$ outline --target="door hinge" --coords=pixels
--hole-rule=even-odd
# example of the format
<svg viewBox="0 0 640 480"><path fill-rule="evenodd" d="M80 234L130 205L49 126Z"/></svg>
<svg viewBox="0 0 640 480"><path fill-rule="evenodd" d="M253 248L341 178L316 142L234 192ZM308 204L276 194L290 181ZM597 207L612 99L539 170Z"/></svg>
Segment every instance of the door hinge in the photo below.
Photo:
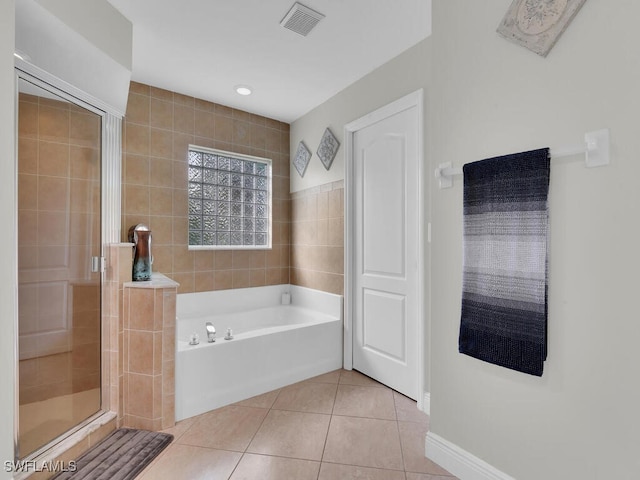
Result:
<svg viewBox="0 0 640 480"><path fill-rule="evenodd" d="M91 259L91 271L94 273L103 273L105 270L105 257L99 256L93 256Z"/></svg>

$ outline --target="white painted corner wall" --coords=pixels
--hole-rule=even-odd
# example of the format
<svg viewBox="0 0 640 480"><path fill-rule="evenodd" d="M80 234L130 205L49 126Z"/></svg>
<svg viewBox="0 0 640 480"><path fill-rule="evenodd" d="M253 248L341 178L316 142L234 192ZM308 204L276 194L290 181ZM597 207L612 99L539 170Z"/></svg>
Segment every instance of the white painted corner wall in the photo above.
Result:
<svg viewBox="0 0 640 480"><path fill-rule="evenodd" d="M640 359L637 299L639 260L637 239L640 235L637 209L640 204L640 152L638 145L640 98L640 47L637 40L636 19L640 17L640 3L627 0L617 2L587 1L545 59L500 37L495 31L512 0L434 0L433 72L427 132L431 167L450 160L455 167L484 158L542 147L555 147L580 143L585 132L609 127L611 134L611 165L588 169L580 157L551 161L550 193L548 356L541 379L491 365L458 353L462 275L462 180L456 177L452 189L432 188L431 379L431 449L455 459L462 450L518 480L535 480L637 478L640 471L640 439L634 427L640 420Z"/></svg>
<svg viewBox="0 0 640 480"><path fill-rule="evenodd" d="M125 116L131 72L132 33L132 24L105 0L92 0L72 3L68 0L16 0L15 49L25 57L25 61L75 88L100 100L95 106L120 117Z"/></svg>
<svg viewBox="0 0 640 480"><path fill-rule="evenodd" d="M4 461L13 461L14 443L15 377L15 361L17 336L14 320L17 314L17 224L15 152L15 139L16 133L15 110L14 37L14 0L5 0L0 2L0 223L4 226L0 231L0 263L3 269L0 278L0 369L4 383L0 389L0 479L9 479L13 476L4 470Z"/></svg>

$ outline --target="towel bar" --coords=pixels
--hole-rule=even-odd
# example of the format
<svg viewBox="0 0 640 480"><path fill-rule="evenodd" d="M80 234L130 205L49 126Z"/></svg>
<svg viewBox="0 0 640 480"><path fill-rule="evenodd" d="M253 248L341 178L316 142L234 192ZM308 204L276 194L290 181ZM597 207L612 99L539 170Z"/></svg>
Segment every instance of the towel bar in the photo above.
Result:
<svg viewBox="0 0 640 480"><path fill-rule="evenodd" d="M585 133L585 140L583 144L550 149L550 154L551 158L560 158L585 153L585 166L591 168L610 164L610 142L608 129L603 129L597 131ZM461 167L453 167L451 162L440 163L435 170L435 176L439 181L439 188L452 188L454 176L462 175L463 171Z"/></svg>

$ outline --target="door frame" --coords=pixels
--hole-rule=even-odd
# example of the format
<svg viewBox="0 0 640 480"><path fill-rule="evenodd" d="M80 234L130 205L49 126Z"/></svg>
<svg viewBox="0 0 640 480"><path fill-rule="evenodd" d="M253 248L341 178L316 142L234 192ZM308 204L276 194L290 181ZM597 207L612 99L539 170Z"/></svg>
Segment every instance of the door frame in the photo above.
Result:
<svg viewBox="0 0 640 480"><path fill-rule="evenodd" d="M417 403L420 410L425 410L425 393L424 389L425 379L425 294L424 289L425 267L425 221L424 217L425 207L424 150L424 90L419 89L369 113L345 125L344 130L345 154L345 200L344 213L345 217L344 310L344 344L343 367L348 370L353 369L353 304L355 296L354 286L355 218L355 183L353 147L355 134L360 130L408 109L417 107L418 119L418 203L417 207L418 225L418 258L417 295L419 320L417 327L416 345L418 356L417 377L418 395Z"/></svg>

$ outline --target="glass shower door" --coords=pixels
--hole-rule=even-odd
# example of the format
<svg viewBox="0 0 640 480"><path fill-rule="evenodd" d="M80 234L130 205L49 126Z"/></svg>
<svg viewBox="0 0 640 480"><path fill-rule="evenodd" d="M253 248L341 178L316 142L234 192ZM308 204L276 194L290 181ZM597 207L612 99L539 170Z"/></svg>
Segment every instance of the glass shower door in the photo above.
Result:
<svg viewBox="0 0 640 480"><path fill-rule="evenodd" d="M101 149L102 117L95 113L20 77L18 107L18 221L19 379L18 458L25 458L66 433L101 409L101 273L92 271L92 257L101 256Z"/></svg>

